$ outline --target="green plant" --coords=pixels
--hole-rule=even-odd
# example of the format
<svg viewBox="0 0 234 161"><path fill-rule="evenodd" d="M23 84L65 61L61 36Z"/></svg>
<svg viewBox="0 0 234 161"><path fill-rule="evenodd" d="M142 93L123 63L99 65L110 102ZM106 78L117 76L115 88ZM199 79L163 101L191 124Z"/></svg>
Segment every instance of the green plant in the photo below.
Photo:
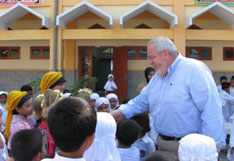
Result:
<svg viewBox="0 0 234 161"><path fill-rule="evenodd" d="M69 89L69 91L74 95L72 96L76 96L78 93L79 89L87 87L85 88L87 88L90 83L92 84L98 81L99 80L95 77L90 77L86 75L87 76L82 77L80 80L80 81L75 82Z"/></svg>
<svg viewBox="0 0 234 161"><path fill-rule="evenodd" d="M33 93L35 94L39 94L40 88L40 84L41 80L42 79L38 78L34 80L29 83L29 87L30 85L33 89Z"/></svg>

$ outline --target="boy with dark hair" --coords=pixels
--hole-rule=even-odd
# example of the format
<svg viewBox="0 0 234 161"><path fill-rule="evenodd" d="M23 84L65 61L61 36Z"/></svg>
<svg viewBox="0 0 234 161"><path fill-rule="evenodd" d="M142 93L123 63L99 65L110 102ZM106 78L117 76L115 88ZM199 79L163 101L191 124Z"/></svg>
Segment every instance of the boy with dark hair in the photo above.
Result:
<svg viewBox="0 0 234 161"><path fill-rule="evenodd" d="M219 93L222 89L222 85L221 84L227 82L228 81L226 76L221 76L220 78L220 85L217 86Z"/></svg>
<svg viewBox="0 0 234 161"><path fill-rule="evenodd" d="M95 112L86 101L80 98L71 97L69 98L65 98L58 102L50 109L47 120L48 122L50 132L53 139L56 145L61 151L55 154L55 158L51 159L44 159L43 161L55 160L60 160L60 161L64 160L74 159L78 161L84 161L83 155L85 151L90 147L94 139L96 124L97 120Z"/></svg>
<svg viewBox="0 0 234 161"><path fill-rule="evenodd" d="M230 106L232 104L234 104L234 97L230 95L230 84L229 82L225 82L221 84L222 87L222 91L219 92L222 104L224 118L226 122L230 122L231 111Z"/></svg>
<svg viewBox="0 0 234 161"><path fill-rule="evenodd" d="M151 153L155 151L155 145L153 141L149 136L148 133L150 130L150 124L149 117L147 113L144 113L136 115L131 118L132 119L137 122L140 127L140 131L138 139L136 140L132 146L136 147L140 152L140 159L141 161L145 160L146 157Z"/></svg>
<svg viewBox="0 0 234 161"><path fill-rule="evenodd" d="M122 120L122 121L118 123L116 137L118 141L118 150L122 161L140 161L140 154L139 150L135 147L131 146L137 139L140 131L140 127L135 121L130 119L125 119L127 120Z"/></svg>
<svg viewBox="0 0 234 161"><path fill-rule="evenodd" d="M28 85L25 85L21 87L20 91L26 91L28 94L29 95L32 97L33 97L33 91L32 87Z"/></svg>
<svg viewBox="0 0 234 161"><path fill-rule="evenodd" d="M35 129L31 129L27 130L23 130L16 133L13 137L11 143L11 152L13 157L15 161L39 161L44 157L45 153L45 148L43 140L42 135L39 130Z"/></svg>

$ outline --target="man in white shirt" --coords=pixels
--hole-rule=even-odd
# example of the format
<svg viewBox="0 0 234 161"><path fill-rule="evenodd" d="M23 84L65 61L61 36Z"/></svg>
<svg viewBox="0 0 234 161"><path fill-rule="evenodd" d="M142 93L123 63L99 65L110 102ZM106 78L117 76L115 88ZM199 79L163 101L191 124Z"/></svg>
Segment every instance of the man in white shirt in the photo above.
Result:
<svg viewBox="0 0 234 161"><path fill-rule="evenodd" d="M147 50L148 62L158 70L146 87L137 97L133 99L127 104L121 105L119 109L111 113L117 121L134 116L134 115L148 111L154 118L154 125L155 129L159 134L157 138L158 140L158 146L159 150L164 150L176 153L178 152L179 140L184 136L191 133L199 133L210 136L215 140L217 145L221 144L223 136L221 102L219 96L218 91L210 70L205 64L200 61L183 57L180 53L179 55L175 44L170 39L163 37L158 37L148 42Z"/></svg>

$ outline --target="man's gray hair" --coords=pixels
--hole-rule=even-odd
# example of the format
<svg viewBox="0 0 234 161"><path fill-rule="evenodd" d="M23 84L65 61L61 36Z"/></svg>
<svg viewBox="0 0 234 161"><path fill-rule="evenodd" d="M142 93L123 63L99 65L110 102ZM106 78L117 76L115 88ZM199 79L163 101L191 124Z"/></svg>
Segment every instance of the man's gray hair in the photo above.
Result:
<svg viewBox="0 0 234 161"><path fill-rule="evenodd" d="M168 50L171 56L172 55L177 55L178 51L177 53L177 49L175 45L171 40L166 37L157 37L153 39L148 42L147 45L148 46L152 44L154 45L156 53L160 54L161 53L166 50Z"/></svg>

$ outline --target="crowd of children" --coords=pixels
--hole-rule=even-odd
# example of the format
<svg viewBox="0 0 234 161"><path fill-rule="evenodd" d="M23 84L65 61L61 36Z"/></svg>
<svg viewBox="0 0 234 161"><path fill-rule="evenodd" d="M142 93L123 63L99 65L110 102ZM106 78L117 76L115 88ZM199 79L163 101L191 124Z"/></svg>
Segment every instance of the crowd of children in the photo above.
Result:
<svg viewBox="0 0 234 161"><path fill-rule="evenodd" d="M86 90L80 90L78 97L66 92L64 85L66 81L61 72L48 72L42 77L40 85L41 93L33 99L33 89L28 85L23 86L19 91L12 91L8 93L3 91L0 92L0 126L2 133L0 133L0 161L41 161L39 160L47 161L51 160L60 161L64 160L91 161L178 161L188 161L192 160L197 161L216 161L218 157L217 149L214 140L210 137L198 134L191 134L184 137L180 140L178 154L157 150L157 145L156 138L157 132L153 130L152 119L147 112L134 116L130 119L126 119L116 123L110 112L116 110L120 105L118 97L114 92L117 88L113 80L114 76L110 75L105 87L105 96L101 96L97 93L92 93ZM227 122L232 122L232 133L230 137L230 147L228 159L234 158L234 123L233 119L234 103L234 75L228 83L225 77L220 78L221 85L218 87L222 104L224 125ZM224 134L224 140L227 135Z"/></svg>

